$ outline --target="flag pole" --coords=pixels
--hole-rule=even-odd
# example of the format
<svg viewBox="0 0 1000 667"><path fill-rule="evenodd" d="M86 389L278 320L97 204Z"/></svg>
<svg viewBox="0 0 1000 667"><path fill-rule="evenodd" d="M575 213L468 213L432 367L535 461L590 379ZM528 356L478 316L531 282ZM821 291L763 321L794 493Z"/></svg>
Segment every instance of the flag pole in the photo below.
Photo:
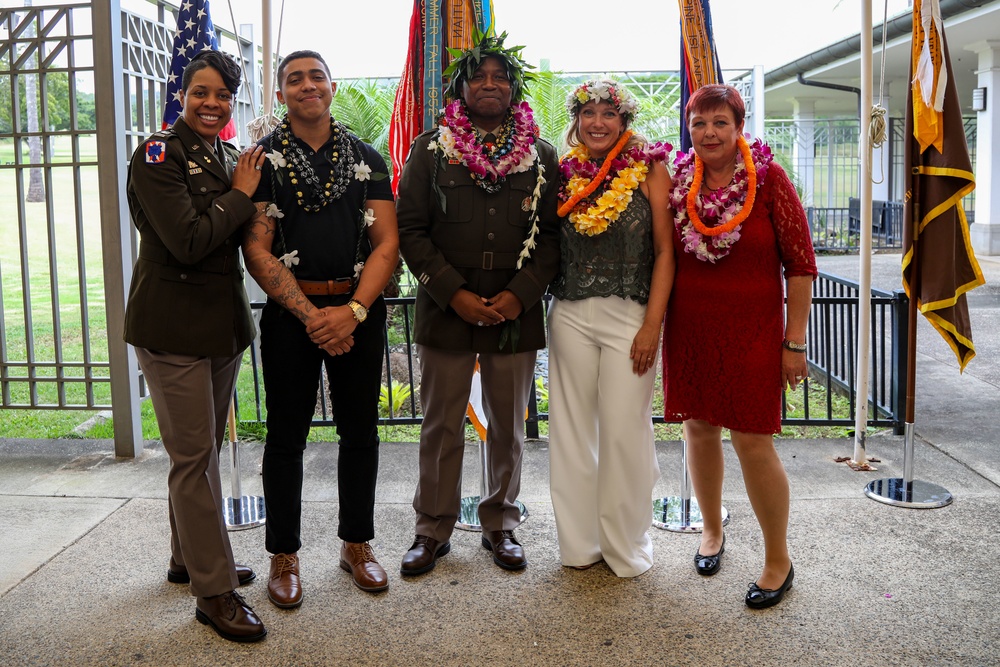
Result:
<svg viewBox="0 0 1000 667"><path fill-rule="evenodd" d="M266 520L266 506L263 496L251 495L244 495L242 491L240 472L240 459L236 425L235 394L229 405L228 419L230 450L231 483L232 495L223 499L223 517L228 530L232 531L253 528L264 524Z"/></svg>
<svg viewBox="0 0 1000 667"><path fill-rule="evenodd" d="M681 75L681 112L679 137L681 150L687 152L691 147L690 135L684 115L684 109L690 94L703 85L711 83L724 83L712 33L709 0L679 0L681 15L680 71ZM680 495L653 499L653 526L673 532L702 532L704 525L703 516L696 499L691 498L692 485L687 463L688 459L687 439L681 438ZM755 85L752 89L751 105L754 121L764 117L757 112L763 108L763 98L755 96L759 89ZM688 67L688 58L694 52L701 53L703 67ZM721 510L723 527L729 523L729 511L722 505Z"/></svg>
<svg viewBox="0 0 1000 667"><path fill-rule="evenodd" d="M890 505L910 508L927 509L944 507L952 502L953 495L943 487L932 483L913 480L914 432L915 410L917 314L922 291L921 228L923 221L924 174L915 166L921 162L921 148L914 135L916 97L912 83L907 95L906 124L906 168L910 170L907 194L910 214L906 224L910 225L910 246L904 255L904 281L909 288L907 347L907 364L904 445L902 467L902 477L881 479L870 482L865 489L865 494L871 499ZM914 7L914 41L917 41L919 12L929 11L938 15L937 0L925 0ZM949 67L943 32L940 36L943 56L940 66L947 71ZM919 64L912 54L917 45L911 43L911 77ZM910 257L908 268L905 262L906 255ZM954 95L954 83L949 91Z"/></svg>
<svg viewBox="0 0 1000 667"><path fill-rule="evenodd" d="M867 465L866 448L869 398L869 342L871 298L872 204L872 184L870 176L871 169L869 152L870 126L863 114L872 107L872 0L863 0L861 12L861 91L860 144L859 148L860 160L860 260L858 307L855 407L855 443L852 465L863 467Z"/></svg>
<svg viewBox="0 0 1000 667"><path fill-rule="evenodd" d="M274 58L272 40L272 28L271 24L272 16L271 0L262 0L262 43L263 57L262 61L264 98L263 103L263 118L269 118L273 109L274 96L273 75Z"/></svg>
<svg viewBox="0 0 1000 667"><path fill-rule="evenodd" d="M921 201L920 176L913 175L911 193L911 215L907 223L911 225L911 247L910 296L908 305L905 421L902 471L902 477L874 480L865 487L865 495L876 501L895 506L920 509L930 509L944 507L952 502L954 496L940 485L913 479L913 473L916 376L916 352L918 297L921 287L921 274L919 246L919 234L921 218ZM912 136L907 136L906 141L912 141Z"/></svg>

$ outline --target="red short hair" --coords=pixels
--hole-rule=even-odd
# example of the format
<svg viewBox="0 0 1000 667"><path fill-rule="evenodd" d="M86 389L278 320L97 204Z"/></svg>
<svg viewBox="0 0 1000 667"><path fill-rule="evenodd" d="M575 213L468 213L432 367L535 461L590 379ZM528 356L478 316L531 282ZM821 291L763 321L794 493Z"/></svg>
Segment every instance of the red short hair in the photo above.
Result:
<svg viewBox="0 0 1000 667"><path fill-rule="evenodd" d="M737 126L744 121L745 115L745 104L738 90L733 86L721 84L709 84L703 86L694 92L689 99L684 112L688 118L695 113L702 113L722 107L727 107L731 109Z"/></svg>

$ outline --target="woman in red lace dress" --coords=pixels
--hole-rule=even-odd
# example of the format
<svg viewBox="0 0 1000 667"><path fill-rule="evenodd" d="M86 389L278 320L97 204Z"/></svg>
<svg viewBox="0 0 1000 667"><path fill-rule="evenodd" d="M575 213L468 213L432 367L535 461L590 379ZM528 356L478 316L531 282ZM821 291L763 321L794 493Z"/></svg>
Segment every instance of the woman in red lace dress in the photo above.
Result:
<svg viewBox="0 0 1000 667"><path fill-rule="evenodd" d="M709 85L696 90L685 107L694 150L678 157L670 199L675 212L675 247L676 273L666 319L664 346L665 413L667 420L683 420L691 478L704 521L701 543L695 557L697 572L712 575L719 569L725 542L721 518L723 471L722 429L727 427L741 464L746 490L764 536L765 558L763 572L747 591L744 602L753 609L778 604L795 577L786 542L789 502L788 479L774 447L773 434L780 432L781 393L787 385L794 389L806 375L805 336L816 264L805 214L790 180L759 139L749 146L743 135L745 106L737 90L731 86Z"/></svg>

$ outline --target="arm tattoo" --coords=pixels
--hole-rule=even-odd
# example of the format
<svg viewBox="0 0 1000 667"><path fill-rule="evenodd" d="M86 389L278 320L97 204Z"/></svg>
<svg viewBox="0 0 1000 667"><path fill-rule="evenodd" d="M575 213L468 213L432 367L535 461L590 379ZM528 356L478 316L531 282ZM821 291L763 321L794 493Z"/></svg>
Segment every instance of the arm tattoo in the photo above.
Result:
<svg viewBox="0 0 1000 667"><path fill-rule="evenodd" d="M301 321L306 322L312 305L301 291L293 274L276 256L269 252L259 254L253 262L251 273L268 296L277 302ZM244 237L244 247L263 243L270 249L276 231L275 224L266 214L268 202L259 202L255 204L256 211L251 221L245 226Z"/></svg>

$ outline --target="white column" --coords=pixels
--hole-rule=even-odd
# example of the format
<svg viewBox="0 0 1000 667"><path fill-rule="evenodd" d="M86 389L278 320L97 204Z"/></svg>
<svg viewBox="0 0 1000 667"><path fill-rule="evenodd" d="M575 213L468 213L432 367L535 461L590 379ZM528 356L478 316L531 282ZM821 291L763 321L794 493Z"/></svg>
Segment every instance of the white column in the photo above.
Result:
<svg viewBox="0 0 1000 667"><path fill-rule="evenodd" d="M796 133L792 154L793 166L798 176L800 185L802 189L802 202L805 207L829 205L814 200L815 182L815 98L794 98L792 102Z"/></svg>
<svg viewBox="0 0 1000 667"><path fill-rule="evenodd" d="M765 106L764 72L762 65L755 65L752 71L752 111L748 129L752 137L759 137L763 139L765 136L765 117L766 113Z"/></svg>
<svg viewBox="0 0 1000 667"><path fill-rule="evenodd" d="M968 45L966 49L978 54L978 87L986 87L986 109L977 113L977 142L976 161L973 167L976 177L975 204L975 222L970 228L972 247L978 255L1000 255L1000 98L1000 40L985 40ZM963 107L967 101L963 100Z"/></svg>

